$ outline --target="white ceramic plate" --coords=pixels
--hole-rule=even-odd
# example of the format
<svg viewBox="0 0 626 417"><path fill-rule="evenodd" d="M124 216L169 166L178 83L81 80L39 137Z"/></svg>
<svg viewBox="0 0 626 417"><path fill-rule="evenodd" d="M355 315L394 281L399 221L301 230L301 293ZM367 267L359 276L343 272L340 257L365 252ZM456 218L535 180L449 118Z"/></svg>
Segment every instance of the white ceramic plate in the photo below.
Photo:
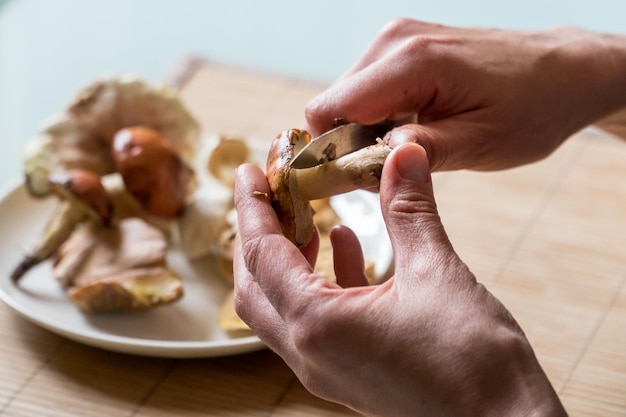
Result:
<svg viewBox="0 0 626 417"><path fill-rule="evenodd" d="M185 294L178 302L143 312L128 314L85 314L66 298L64 292L51 275L51 261L44 262L32 269L21 279L18 287L11 282L10 273L24 255L33 248L51 214L56 203L54 199L34 200L20 183L8 187L0 197L0 298L22 316L34 323L55 333L81 343L118 352L151 356L184 358L232 355L263 349L265 344L249 332L229 333L220 328L217 321L217 311L229 289L228 285L212 272L210 261L189 262L177 249L171 250L168 257L169 266L183 277ZM332 203L338 214L361 236L366 258L376 260L377 270L382 274L390 265L391 253L379 210L377 195L367 192L356 192L332 198Z"/></svg>
<svg viewBox="0 0 626 417"><path fill-rule="evenodd" d="M11 282L10 273L25 253L33 248L54 208L55 199L35 200L29 196L22 185L16 185L5 192L0 203L0 298L17 312L32 322L53 332L73 340L93 346L126 353L166 357L203 357L235 354L261 349L265 347L257 337L248 332L230 334L219 328L216 317L217 311L229 288L220 277L204 273L212 268L204 262L189 263L179 251L172 250L167 257L170 267L178 272L184 279L185 296L176 303L143 312L128 314L85 314L67 299L62 289L52 276L50 261L43 262L23 276L18 287Z"/></svg>

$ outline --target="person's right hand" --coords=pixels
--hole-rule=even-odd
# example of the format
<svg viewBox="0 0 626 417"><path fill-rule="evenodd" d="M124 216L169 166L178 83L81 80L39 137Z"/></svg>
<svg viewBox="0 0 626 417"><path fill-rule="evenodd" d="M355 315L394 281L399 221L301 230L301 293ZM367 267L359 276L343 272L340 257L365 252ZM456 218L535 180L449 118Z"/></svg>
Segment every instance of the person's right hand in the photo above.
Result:
<svg viewBox="0 0 626 417"><path fill-rule="evenodd" d="M467 169L486 170L502 169L538 160L548 155L573 133L626 105L626 37L602 34L571 28L537 32L454 28L400 18L386 26L358 62L329 88L311 101L306 108L307 128L314 136L331 129L338 120L371 124L387 118L402 120L419 115L419 124L408 124L394 130L391 136L391 146L406 142L417 142L426 149L433 170Z"/></svg>

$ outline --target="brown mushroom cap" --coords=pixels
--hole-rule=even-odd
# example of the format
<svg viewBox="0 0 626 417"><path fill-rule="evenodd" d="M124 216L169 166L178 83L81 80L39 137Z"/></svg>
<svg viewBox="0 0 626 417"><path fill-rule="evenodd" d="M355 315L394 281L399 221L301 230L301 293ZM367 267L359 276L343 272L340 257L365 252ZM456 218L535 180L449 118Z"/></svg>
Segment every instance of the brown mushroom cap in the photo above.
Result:
<svg viewBox="0 0 626 417"><path fill-rule="evenodd" d="M284 235L298 246L306 246L311 240L314 232L313 211L309 202L304 200L300 195L296 181L290 181L290 162L297 152L310 141L310 135L306 131L298 129L291 129L282 132L273 142L269 151L266 170L266 174L271 191L272 205L277 214Z"/></svg>
<svg viewBox="0 0 626 417"><path fill-rule="evenodd" d="M108 194L102 184L98 175L90 171L76 169L74 170L56 172L49 175L48 180L52 191L60 197L64 199L69 200L76 205L77 209L83 209L90 218L98 223L109 224L112 218L113 204Z"/></svg>
<svg viewBox="0 0 626 417"><path fill-rule="evenodd" d="M101 176L111 173L116 169L110 151L114 135L121 129L131 126L145 126L155 128L166 138L186 162L190 163L194 156L199 137L199 126L194 118L185 107L177 92L167 87L152 85L128 74L115 77L97 80L80 90L66 108L49 118L36 137L28 141L24 155L24 172L27 189L35 196L44 197L50 192L47 181L48 174L55 171L79 168L94 172Z"/></svg>
<svg viewBox="0 0 626 417"><path fill-rule="evenodd" d="M117 169L123 178L126 187L146 211L157 216L168 218L173 218L179 215L184 209L194 177L193 170L187 166L179 155L166 139L161 136L156 130L144 127L131 127L120 130L114 137L112 151Z"/></svg>

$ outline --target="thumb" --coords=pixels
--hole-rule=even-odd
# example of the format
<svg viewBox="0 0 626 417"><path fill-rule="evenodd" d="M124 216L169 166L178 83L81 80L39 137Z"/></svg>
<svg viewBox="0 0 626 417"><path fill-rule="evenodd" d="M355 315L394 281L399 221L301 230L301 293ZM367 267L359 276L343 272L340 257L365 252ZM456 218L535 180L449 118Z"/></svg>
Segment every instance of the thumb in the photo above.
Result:
<svg viewBox="0 0 626 417"><path fill-rule="evenodd" d="M414 143L407 143L394 148L385 162L381 179L380 194L382 211L394 251L396 274L405 268L411 269L411 274L400 275L413 275L418 272L431 267L433 262L442 261L450 255L454 253L439 217L434 196L428 159L424 148Z"/></svg>
<svg viewBox="0 0 626 417"><path fill-rule="evenodd" d="M476 127L463 120L445 119L423 124L407 124L394 128L388 135L389 146L396 147L402 144L411 142L419 144L426 152L432 170L436 171L472 168L477 169L485 168L485 151L480 141L473 137Z"/></svg>
<svg viewBox="0 0 626 417"><path fill-rule="evenodd" d="M432 129L423 125L411 123L399 126L390 131L388 135L388 142L391 147L396 147L405 143L417 143L425 150L430 166L433 171L441 170L446 168L446 155L445 138L441 137L442 132L437 130Z"/></svg>

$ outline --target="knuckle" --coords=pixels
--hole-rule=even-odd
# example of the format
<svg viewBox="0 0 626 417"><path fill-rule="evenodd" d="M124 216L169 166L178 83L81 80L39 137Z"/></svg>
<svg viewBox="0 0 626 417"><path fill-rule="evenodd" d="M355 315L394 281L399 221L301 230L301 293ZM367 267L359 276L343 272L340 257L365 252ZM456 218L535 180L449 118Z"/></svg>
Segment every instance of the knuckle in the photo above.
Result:
<svg viewBox="0 0 626 417"><path fill-rule="evenodd" d="M403 41L403 46L402 50L409 58L421 57L427 55L434 55L429 52L434 51L443 39L440 34L442 26L417 21L407 18L397 18L389 22L382 28L379 36L380 40L387 42L398 41Z"/></svg>
<svg viewBox="0 0 626 417"><path fill-rule="evenodd" d="M390 201L388 213L389 219L399 230L403 230L414 238L419 239L420 242L436 242L447 241L447 236L444 229L438 212L436 203L432 197L413 190L408 190L403 193L399 193Z"/></svg>
<svg viewBox="0 0 626 417"><path fill-rule="evenodd" d="M320 120L323 120L327 113L324 106L322 104L322 100L319 98L313 98L305 107L304 112L306 120L310 123L319 123Z"/></svg>
<svg viewBox="0 0 626 417"><path fill-rule="evenodd" d="M337 102L329 97L332 95L332 86L331 89L312 99L305 107L304 114L311 133L317 135L334 127L334 122L338 115L335 106Z"/></svg>
<svg viewBox="0 0 626 417"><path fill-rule="evenodd" d="M400 17L391 20L383 26L381 30L380 37L384 39L395 39L405 37L408 33L413 33L418 22L412 19L404 17Z"/></svg>
<svg viewBox="0 0 626 417"><path fill-rule="evenodd" d="M242 255L246 268L255 278L257 275L267 263L268 259L275 259L274 254L280 246L276 240L285 237L273 234L266 234L262 235L254 235L245 239L241 238L240 241Z"/></svg>
<svg viewBox="0 0 626 417"><path fill-rule="evenodd" d="M246 269L251 272L254 277L254 271L256 271L257 265L259 258L258 254L262 253L263 239L260 235L246 239L240 239L243 258L245 262Z"/></svg>
<svg viewBox="0 0 626 417"><path fill-rule="evenodd" d="M398 191L390 201L389 210L392 215L400 220L404 220L414 222L417 215L428 220L439 219L437 206L433 196L415 189L407 188L408 189Z"/></svg>
<svg viewBox="0 0 626 417"><path fill-rule="evenodd" d="M413 59L417 58L421 60L429 59L429 66L434 62L433 58L441 56L439 52L441 42L439 38L429 35L413 35L404 45L403 52L408 58Z"/></svg>

